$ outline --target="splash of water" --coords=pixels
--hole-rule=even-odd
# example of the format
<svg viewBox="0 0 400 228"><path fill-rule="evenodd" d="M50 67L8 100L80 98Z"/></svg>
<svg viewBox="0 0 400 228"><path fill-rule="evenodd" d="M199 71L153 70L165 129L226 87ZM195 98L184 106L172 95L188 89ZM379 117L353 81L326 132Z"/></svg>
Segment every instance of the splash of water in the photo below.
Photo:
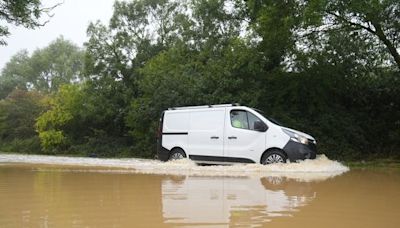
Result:
<svg viewBox="0 0 400 228"><path fill-rule="evenodd" d="M311 181L322 180L336 176L346 172L350 169L339 162L328 159L325 155L319 155L315 160L307 160L294 163L264 165L258 164L238 164L227 166L218 165L208 166L200 166L188 159L177 160L168 162L163 162L155 160L145 159L110 159L92 158L33 155L0 154L0 164L20 163L27 164L42 164L68 166L95 167L103 167L95 171L136 173L151 174L184 175L209 176L256 176L263 177L272 176L285 177L305 181ZM115 168L111 170L105 168ZM87 172L91 169L85 169Z"/></svg>

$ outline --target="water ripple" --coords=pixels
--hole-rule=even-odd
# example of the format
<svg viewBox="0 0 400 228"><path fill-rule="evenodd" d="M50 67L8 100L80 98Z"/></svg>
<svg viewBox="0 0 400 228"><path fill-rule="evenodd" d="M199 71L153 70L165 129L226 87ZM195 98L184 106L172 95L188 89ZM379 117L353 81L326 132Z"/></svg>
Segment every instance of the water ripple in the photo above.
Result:
<svg viewBox="0 0 400 228"><path fill-rule="evenodd" d="M187 159L164 162L148 159L125 158L121 159L90 158L78 157L67 157L55 156L33 155L7 154L0 154L0 164L20 163L25 164L39 164L69 166L78 166L85 167L85 171L93 171L89 167L102 167L103 169L96 169L96 171L113 172L141 173L148 174L188 175L207 176L274 176L291 178L303 181L309 181L322 180L342 174L350 170L349 168L339 162L329 159L324 155L319 155L315 160L307 160L295 163L275 164L265 166L258 164L238 164L227 166L218 165L208 166L201 166L197 165L192 161ZM105 169L106 168L114 168L111 170Z"/></svg>

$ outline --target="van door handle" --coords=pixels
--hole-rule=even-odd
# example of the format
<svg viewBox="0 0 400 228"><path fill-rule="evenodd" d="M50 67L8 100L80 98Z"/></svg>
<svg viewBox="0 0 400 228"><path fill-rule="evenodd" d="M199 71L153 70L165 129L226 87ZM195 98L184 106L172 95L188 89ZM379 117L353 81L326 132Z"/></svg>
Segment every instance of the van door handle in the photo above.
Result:
<svg viewBox="0 0 400 228"><path fill-rule="evenodd" d="M214 139L219 139L219 137L217 136L212 136L209 138Z"/></svg>
<svg viewBox="0 0 400 228"><path fill-rule="evenodd" d="M237 137L235 136L229 136L228 139L237 139Z"/></svg>

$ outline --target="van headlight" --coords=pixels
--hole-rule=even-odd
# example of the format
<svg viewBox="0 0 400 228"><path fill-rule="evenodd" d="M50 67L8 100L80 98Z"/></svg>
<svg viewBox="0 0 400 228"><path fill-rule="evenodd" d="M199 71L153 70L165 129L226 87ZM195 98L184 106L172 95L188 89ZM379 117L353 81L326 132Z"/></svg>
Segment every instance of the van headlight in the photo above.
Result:
<svg viewBox="0 0 400 228"><path fill-rule="evenodd" d="M292 141L298 142L304 144L306 144L306 146L309 142L309 140L305 137L298 134L292 131L284 129L282 129L284 132L285 133L289 136Z"/></svg>

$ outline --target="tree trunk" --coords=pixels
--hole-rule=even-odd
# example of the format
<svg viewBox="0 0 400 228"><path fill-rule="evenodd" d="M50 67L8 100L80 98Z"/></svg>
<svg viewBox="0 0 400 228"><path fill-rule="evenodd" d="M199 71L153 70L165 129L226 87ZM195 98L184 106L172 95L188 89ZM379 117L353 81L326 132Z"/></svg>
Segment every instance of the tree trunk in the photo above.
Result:
<svg viewBox="0 0 400 228"><path fill-rule="evenodd" d="M390 53L393 57L400 71L400 56L393 44L387 38L382 29L380 24L372 22L372 24L375 28L375 33L378 37L385 45L388 49Z"/></svg>

